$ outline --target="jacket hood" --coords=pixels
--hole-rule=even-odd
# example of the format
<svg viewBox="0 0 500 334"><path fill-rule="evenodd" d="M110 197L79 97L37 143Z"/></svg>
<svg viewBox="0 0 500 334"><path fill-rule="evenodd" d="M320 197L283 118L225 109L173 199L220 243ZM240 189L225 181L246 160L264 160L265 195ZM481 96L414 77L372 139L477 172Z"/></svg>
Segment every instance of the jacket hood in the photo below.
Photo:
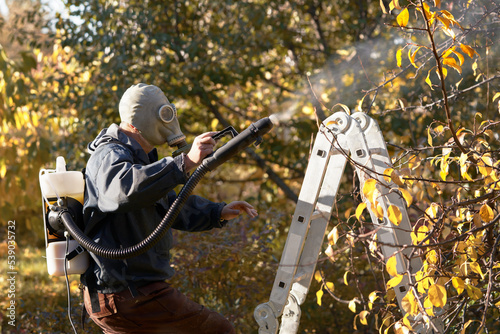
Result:
<svg viewBox="0 0 500 334"><path fill-rule="evenodd" d="M121 131L117 124L112 124L107 128L103 129L99 134L93 141L88 144L87 149L90 154L94 154L97 149L101 146L111 143L116 143L127 146L135 155L148 164L151 160L151 158L157 157L156 149L152 149L154 150L148 154L144 151L140 145L135 139L131 138Z"/></svg>

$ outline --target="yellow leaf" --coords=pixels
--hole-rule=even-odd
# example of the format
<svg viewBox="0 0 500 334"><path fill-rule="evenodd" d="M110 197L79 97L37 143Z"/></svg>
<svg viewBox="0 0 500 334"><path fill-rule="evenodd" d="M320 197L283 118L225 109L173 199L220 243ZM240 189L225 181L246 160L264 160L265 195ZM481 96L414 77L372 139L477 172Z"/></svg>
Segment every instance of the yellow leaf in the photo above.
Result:
<svg viewBox="0 0 500 334"><path fill-rule="evenodd" d="M382 205L377 201L376 200L372 207L372 210L375 215L378 219L383 219L384 217L384 213Z"/></svg>
<svg viewBox="0 0 500 334"><path fill-rule="evenodd" d="M437 7L440 8L441 2L441 0L434 0L434 4L436 8Z"/></svg>
<svg viewBox="0 0 500 334"><path fill-rule="evenodd" d="M492 209L489 205L485 204L480 208L480 209L479 213L482 220L487 223L493 220L494 216L494 213Z"/></svg>
<svg viewBox="0 0 500 334"><path fill-rule="evenodd" d="M447 295L446 288L442 285L438 284L434 284L429 287L428 294L430 300L433 305L437 307L442 307L446 304L447 300Z"/></svg>
<svg viewBox="0 0 500 334"><path fill-rule="evenodd" d="M429 233L429 229L427 226L423 225L417 229L417 232L412 232L411 235L412 240L414 244L418 244L419 243L426 238L428 231Z"/></svg>
<svg viewBox="0 0 500 334"><path fill-rule="evenodd" d="M6 174L7 170L6 164L2 164L2 166L0 168L0 178L4 178Z"/></svg>
<svg viewBox="0 0 500 334"><path fill-rule="evenodd" d="M384 179L387 183L391 182L391 176L394 170L392 169L394 168L387 168L386 170L385 168L384 175Z"/></svg>
<svg viewBox="0 0 500 334"><path fill-rule="evenodd" d="M429 146L433 147L431 146L433 146L433 142L431 132L431 128L429 125L428 130L428 142Z"/></svg>
<svg viewBox="0 0 500 334"><path fill-rule="evenodd" d="M436 69L436 73L441 80L446 79L448 71L445 67L442 67L441 70L442 70L443 78L441 78L441 75L438 68Z"/></svg>
<svg viewBox="0 0 500 334"><path fill-rule="evenodd" d="M453 277L452 280L452 284L457 291L458 294L461 294L465 288L465 285L463 280L459 277Z"/></svg>
<svg viewBox="0 0 500 334"><path fill-rule="evenodd" d="M409 12L407 8L404 8L399 14L397 17L397 23L402 27L406 27L409 21Z"/></svg>
<svg viewBox="0 0 500 334"><path fill-rule="evenodd" d="M326 284L325 284L327 288L330 292L333 292L335 289L334 283L332 282L326 282Z"/></svg>
<svg viewBox="0 0 500 334"><path fill-rule="evenodd" d="M431 203L431 204L425 211L427 215L429 215L430 218L436 218L437 216L438 208L439 208L438 204L434 203Z"/></svg>
<svg viewBox="0 0 500 334"><path fill-rule="evenodd" d="M428 263L432 264L436 264L438 261L438 256L436 251L434 250L430 250L426 255L426 259Z"/></svg>
<svg viewBox="0 0 500 334"><path fill-rule="evenodd" d="M451 57L448 57L443 59L443 65L445 65L454 68L457 72L461 74L462 72L462 71L461 67L457 64L455 59Z"/></svg>
<svg viewBox="0 0 500 334"><path fill-rule="evenodd" d="M337 242L339 238L339 236L337 227L336 225L328 235L328 240L331 245L335 245Z"/></svg>
<svg viewBox="0 0 500 334"><path fill-rule="evenodd" d="M388 217L391 222L392 223L397 226L401 223L402 218L402 214L400 210L397 206L391 205L387 208L387 211Z"/></svg>
<svg viewBox="0 0 500 334"><path fill-rule="evenodd" d="M356 299L353 299L349 302L348 307L353 313L356 313Z"/></svg>
<svg viewBox="0 0 500 334"><path fill-rule="evenodd" d="M377 294L380 292L378 291L372 291L369 295L369 301L372 303L380 297Z"/></svg>
<svg viewBox="0 0 500 334"><path fill-rule="evenodd" d="M459 64L460 66L463 65L464 61L464 57L461 53L454 51L454 53L457 57L459 60Z"/></svg>
<svg viewBox="0 0 500 334"><path fill-rule="evenodd" d="M493 170L492 168L493 164L493 162L491 156L488 154L486 154L481 157L481 160L479 160L477 165L480 173L484 176L489 176Z"/></svg>
<svg viewBox="0 0 500 334"><path fill-rule="evenodd" d="M369 179L367 180L366 180L363 186L363 193L366 199L368 199L373 205L373 200L370 195L375 191L376 187L376 180L374 179Z"/></svg>
<svg viewBox="0 0 500 334"><path fill-rule="evenodd" d="M469 284L466 284L466 286L467 292L469 297L474 300L478 300L482 298L483 296L483 294L481 290L480 289Z"/></svg>
<svg viewBox="0 0 500 334"><path fill-rule="evenodd" d="M314 275L314 277L317 282L321 282L322 281L322 277L320 271L316 271Z"/></svg>
<svg viewBox="0 0 500 334"><path fill-rule="evenodd" d="M399 49L396 54L397 66L400 67L402 66L402 49Z"/></svg>
<svg viewBox="0 0 500 334"><path fill-rule="evenodd" d="M474 54L477 53L473 48L469 46L464 44L460 44L460 46L461 50L465 53L471 58L473 58Z"/></svg>
<svg viewBox="0 0 500 334"><path fill-rule="evenodd" d="M425 310L428 315L433 316L434 316L433 307L434 309L434 307L431 301L428 296L424 299L424 301L423 305Z"/></svg>
<svg viewBox="0 0 500 334"><path fill-rule="evenodd" d="M360 220L361 215L366 207L367 206L365 202L360 203L358 206L357 206L355 214L357 219Z"/></svg>
<svg viewBox="0 0 500 334"><path fill-rule="evenodd" d="M408 318L409 316L409 314L405 314L405 315L403 319L403 324L411 331L413 331L413 329L410 322Z"/></svg>
<svg viewBox="0 0 500 334"><path fill-rule="evenodd" d="M411 63L415 68L419 68L418 67L415 63L415 58L417 53L421 47L419 47L412 53L411 54L412 49L410 47L409 51L408 56Z"/></svg>
<svg viewBox="0 0 500 334"><path fill-rule="evenodd" d="M431 89L432 90L434 90L432 86L432 81L431 83L430 76L431 70L429 70L426 78L425 81Z"/></svg>
<svg viewBox="0 0 500 334"><path fill-rule="evenodd" d="M327 255L327 257L328 257L330 261L335 262L334 249L333 251L332 245L328 244L327 249L325 251L325 255Z"/></svg>
<svg viewBox="0 0 500 334"><path fill-rule="evenodd" d="M317 302L317 303L320 307L322 304L322 297L324 293L322 289L321 289L316 292Z"/></svg>
<svg viewBox="0 0 500 334"><path fill-rule="evenodd" d="M380 5L382 10L384 14L387 14L387 11L383 2L383 0L380 0Z"/></svg>
<svg viewBox="0 0 500 334"><path fill-rule="evenodd" d="M368 325L366 317L368 316L369 312L365 310L364 310L359 313L360 321L363 325Z"/></svg>
<svg viewBox="0 0 500 334"><path fill-rule="evenodd" d="M402 189L399 189L402 195L406 202L408 208L409 207L410 207L413 201L412 195L410 194L408 190L404 189L400 188Z"/></svg>
<svg viewBox="0 0 500 334"><path fill-rule="evenodd" d="M498 98L500 97L500 92L497 92L494 96L492 100L493 102Z"/></svg>
<svg viewBox="0 0 500 334"><path fill-rule="evenodd" d="M480 266L478 262L473 262L469 263L469 266L472 271L479 274L483 280L484 278L484 274L483 274Z"/></svg>
<svg viewBox="0 0 500 334"><path fill-rule="evenodd" d="M349 285L348 282L348 275L349 271L346 271L344 274L344 283L346 286Z"/></svg>
<svg viewBox="0 0 500 334"><path fill-rule="evenodd" d="M402 281L403 277L403 275L398 275L390 279L387 283L387 289L388 289L392 288L396 286Z"/></svg>
<svg viewBox="0 0 500 334"><path fill-rule="evenodd" d="M448 19L442 16L438 16L437 19L443 24L446 29L450 29L449 28L451 21Z"/></svg>
<svg viewBox="0 0 500 334"><path fill-rule="evenodd" d="M386 269L389 274L394 277L398 275L397 268L397 261L396 256L391 256L387 261L386 265Z"/></svg>
<svg viewBox="0 0 500 334"><path fill-rule="evenodd" d="M408 292L402 300L401 305L404 310L411 315L414 315L418 313L418 304L416 299L414 295L413 294L412 290L409 290Z"/></svg>

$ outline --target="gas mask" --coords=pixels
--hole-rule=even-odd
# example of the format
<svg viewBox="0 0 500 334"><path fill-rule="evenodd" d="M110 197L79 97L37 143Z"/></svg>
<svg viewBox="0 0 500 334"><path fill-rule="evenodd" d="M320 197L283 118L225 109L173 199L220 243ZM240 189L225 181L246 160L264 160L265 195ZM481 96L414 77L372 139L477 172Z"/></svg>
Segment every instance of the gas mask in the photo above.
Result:
<svg viewBox="0 0 500 334"><path fill-rule="evenodd" d="M135 127L148 142L154 146L162 145L166 143L170 146L174 146L185 145L185 137L180 128L177 116L177 112L175 106L171 104L162 91L156 86L141 83L131 86L123 95L119 104L119 110L121 121L128 123Z"/></svg>

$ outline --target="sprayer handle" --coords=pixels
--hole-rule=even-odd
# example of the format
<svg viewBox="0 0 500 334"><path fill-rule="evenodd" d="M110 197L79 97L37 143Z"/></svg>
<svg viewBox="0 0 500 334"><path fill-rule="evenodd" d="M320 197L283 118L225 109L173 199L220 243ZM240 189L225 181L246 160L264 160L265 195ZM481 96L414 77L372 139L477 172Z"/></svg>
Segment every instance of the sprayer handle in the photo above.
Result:
<svg viewBox="0 0 500 334"><path fill-rule="evenodd" d="M243 150L254 142L259 140L260 137L270 131L273 126L273 122L267 117L254 122L246 129L229 141L224 145L204 159L202 165L211 171L218 167L229 159Z"/></svg>

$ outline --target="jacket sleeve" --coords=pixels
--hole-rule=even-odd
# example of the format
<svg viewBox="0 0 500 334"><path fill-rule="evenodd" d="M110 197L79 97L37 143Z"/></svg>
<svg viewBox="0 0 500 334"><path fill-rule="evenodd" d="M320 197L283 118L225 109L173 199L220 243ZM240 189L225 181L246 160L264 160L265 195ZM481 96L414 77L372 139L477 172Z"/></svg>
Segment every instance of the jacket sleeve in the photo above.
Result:
<svg viewBox="0 0 500 334"><path fill-rule="evenodd" d="M134 163L132 152L131 152L121 145L110 144L102 155L98 155L101 161L97 161L98 167L94 176L95 180L95 186L98 193L98 207L101 212L122 212L134 210L153 205L161 198L178 185L186 182L187 176L183 170L184 159L182 155L172 158L168 157L147 165L138 164Z"/></svg>
<svg viewBox="0 0 500 334"><path fill-rule="evenodd" d="M221 212L226 203L223 202L217 203L196 195L190 195L183 206L178 216L171 227L178 230L194 232L195 231L205 231L214 228L220 228L224 226L227 221L221 219ZM161 209L159 211L162 215L166 214L167 210L173 203L176 197L176 193L172 191L162 200L158 203Z"/></svg>

